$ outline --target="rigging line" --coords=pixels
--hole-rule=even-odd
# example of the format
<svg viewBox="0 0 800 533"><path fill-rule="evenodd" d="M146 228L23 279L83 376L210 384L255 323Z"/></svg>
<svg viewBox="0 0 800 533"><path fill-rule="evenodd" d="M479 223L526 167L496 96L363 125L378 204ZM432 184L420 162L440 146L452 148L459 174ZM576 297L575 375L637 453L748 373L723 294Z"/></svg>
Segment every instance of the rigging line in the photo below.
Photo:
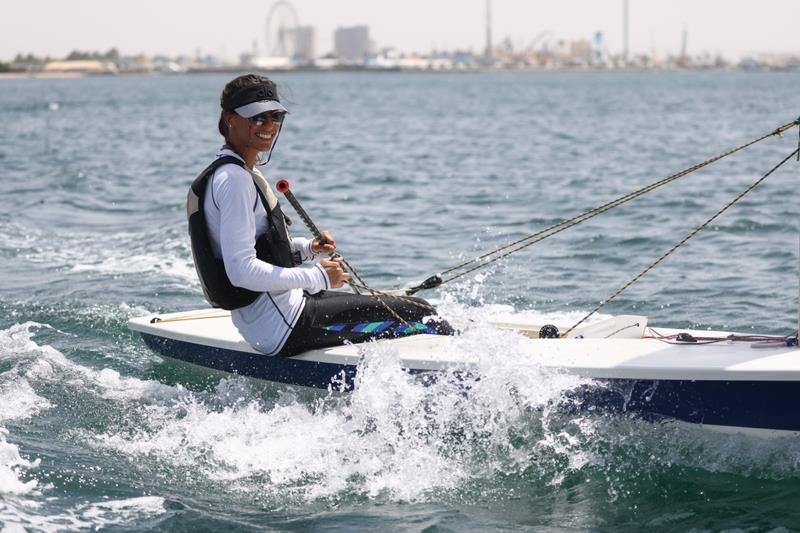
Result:
<svg viewBox="0 0 800 533"><path fill-rule="evenodd" d="M579 219L581 223L584 217L588 218L612 208L624 202L635 198L665 184L695 171L774 135L780 135L795 125L800 124L800 118L798 120L784 125L763 136L722 153L703 162L641 188L600 206L588 210L570 219L558 223L538 232L525 237L446 270L439 274L443 275L490 256L555 229L563 225L569 224Z"/></svg>
<svg viewBox="0 0 800 533"><path fill-rule="evenodd" d="M349 280L348 284L353 285L357 287L371 292L375 296L382 296L389 297L426 310L435 312L436 308L432 305L428 303L422 303L410 298L405 297L372 288L365 285L360 285Z"/></svg>
<svg viewBox="0 0 800 533"><path fill-rule="evenodd" d="M785 124L758 138L726 151L714 157L620 197L605 204L588 210L572 218L558 223L533 234L529 235L441 272L439 277L485 259L486 261L466 271L441 280L437 285L451 281L476 270L484 267L515 252L523 249L544 239L627 202L686 175L755 144L774 135L780 135L796 125L800 125L800 118L792 122ZM510 248L514 248L505 254L497 255ZM497 257L486 259L496 255Z"/></svg>
<svg viewBox="0 0 800 533"><path fill-rule="evenodd" d="M780 162L761 177L754 182L732 200L699 226L692 231L656 260L648 266L640 273L605 300L601 301L597 306L565 332L562 336L565 337L581 324L629 287L635 283L651 270L712 222L756 187L791 158L800 153L800 147L798 147Z"/></svg>
<svg viewBox="0 0 800 533"><path fill-rule="evenodd" d="M185 315L163 318L157 316L151 319L150 323L161 323L183 321L204 319L225 318L230 317L230 312L221 311L219 312L214 312L206 314Z"/></svg>
<svg viewBox="0 0 800 533"><path fill-rule="evenodd" d="M365 285L359 285L353 282L347 282L355 288L357 286L369 292L391 315L405 326L413 330L417 329L407 321L398 313L385 301L381 297L382 293Z"/></svg>
<svg viewBox="0 0 800 533"><path fill-rule="evenodd" d="M310 219L305 211L298 211L298 213L312 234L322 244L328 243L326 238L322 237L321 233ZM340 253L336 252L330 256L333 258L340 258L345 267L359 283L364 284L365 283L351 264ZM290 202L297 211L299 204L296 207L293 202Z"/></svg>
<svg viewBox="0 0 800 533"><path fill-rule="evenodd" d="M351 280L347 282L356 294L361 294L359 289L363 289L369 292L389 313L393 317L412 330L417 330L393 309L389 305L381 296L381 292L371 288L363 281L355 270L346 260L341 254L335 253L330 257L338 257L356 280L356 282ZM282 179L276 183L276 189L280 192L282 192L314 236L321 242L326 241L317 227L292 192L288 180ZM417 305L421 305L415 302L411 302Z"/></svg>
<svg viewBox="0 0 800 533"><path fill-rule="evenodd" d="M324 244L328 241L322 237L320 231L294 195L290 188L289 182L285 179L281 179L276 184L276 189L280 192L282 192L314 237L318 239L321 244ZM330 256L337 257L341 259L345 267L359 283L366 285L356 271L342 255L337 252ZM354 286L354 290L357 294L359 292Z"/></svg>
<svg viewBox="0 0 800 533"><path fill-rule="evenodd" d="M318 239L321 244L324 244L328 241L322 237L321 233L316 226L310 219L305 211L298 205L300 204L294 205L297 201L293 195L291 197L294 201L290 200L295 210L301 209L298 212L300 217L311 232L314 237ZM340 258L347 269L359 283L364 284L366 283L364 282L354 268L340 253L336 252L330 257L336 257Z"/></svg>

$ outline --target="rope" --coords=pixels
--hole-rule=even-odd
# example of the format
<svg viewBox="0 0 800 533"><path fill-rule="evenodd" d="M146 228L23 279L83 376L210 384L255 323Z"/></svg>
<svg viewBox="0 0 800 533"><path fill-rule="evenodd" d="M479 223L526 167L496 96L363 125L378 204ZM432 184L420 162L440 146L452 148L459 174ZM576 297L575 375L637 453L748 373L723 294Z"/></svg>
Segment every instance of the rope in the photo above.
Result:
<svg viewBox="0 0 800 533"><path fill-rule="evenodd" d="M326 240L321 236L321 232L315 224L289 188L287 180L283 180L286 184L286 189L282 191L289 202L295 210L314 237L318 239L322 244ZM339 257L347 269L360 284L365 284L357 272L340 253L335 253L330 255L333 258ZM357 294L358 290L354 289Z"/></svg>
<svg viewBox="0 0 800 533"><path fill-rule="evenodd" d="M416 329L387 303L382 296L392 296L383 293L368 286L361 278L355 270L341 254L335 253L330 256L341 259L346 268L352 275L355 281L351 280L346 283L353 289L356 294L361 294L360 289L368 291L389 313L393 317L407 327L413 330ZM292 192L287 180L282 180L277 184L279 192L282 192L313 235L322 242L324 241L320 231ZM423 305L407 298L395 297L399 300L427 309L436 310L431 305Z"/></svg>
<svg viewBox="0 0 800 533"><path fill-rule="evenodd" d="M427 303L422 303L412 299L400 296L393 295L379 290L374 289L366 285L350 281L348 284L360 289L366 290L380 302L394 318L409 328L415 329L410 323L403 318L384 301L382 297L392 298L429 311L436 311L435 307ZM151 323L161 323L194 320L218 318L225 318L230 316L230 312L223 311L199 315L185 315L167 318L155 317L151 319Z"/></svg>
<svg viewBox="0 0 800 533"><path fill-rule="evenodd" d="M779 168L795 155L800 153L800 147L792 152L779 163L758 179L706 221L692 231L656 260L648 266L640 273L605 300L601 301L596 307L585 316L566 331L563 335L565 337L572 331L629 287L639 280L651 270L712 222L756 187L775 171Z"/></svg>
<svg viewBox="0 0 800 533"><path fill-rule="evenodd" d="M696 345L709 344L723 342L742 342L759 343L786 344L789 339L785 336L765 335L743 335L731 334L724 336L697 336L686 333L662 334L651 327L647 329L653 334L643 336L642 339L655 339L669 344L680 345Z"/></svg>
<svg viewBox="0 0 800 533"><path fill-rule="evenodd" d="M452 281L491 264L519 251L625 203L759 142L769 137L782 134L796 125L800 126L800 117L794 121L780 126L769 133L672 175L597 207L503 246L455 266L433 276L418 286L408 290L406 294L413 294L419 290L434 287ZM650 266L569 329L564 336L570 332L644 275L750 191L795 154L800 162L800 132L799 130L798 147L795 151L702 225L696 229ZM409 328L414 328L387 304L382 297L390 297L427 310L435 311L435 307L406 298L389 294L369 287L346 260L342 256L337 254L356 280L347 282L358 294L358 288L368 291L395 318ZM284 194L314 236L320 237L319 230L291 192L287 190ZM177 317L162 319L158 317L153 318L150 322L166 322L225 317L229 314L211 314ZM447 278L440 277L487 258L491 258L482 263Z"/></svg>
<svg viewBox="0 0 800 533"><path fill-rule="evenodd" d="M202 315L185 315L165 318L155 317L149 323L161 323L183 321L204 319L225 318L230 316L230 312L224 311L226 312L213 312Z"/></svg>
<svg viewBox="0 0 800 533"><path fill-rule="evenodd" d="M413 299L374 289L365 285L360 285L350 281L349 284L368 291L375 296L382 296L392 298L426 310L435 311L436 309L433 305L426 303L421 303Z"/></svg>
<svg viewBox="0 0 800 533"><path fill-rule="evenodd" d="M758 138L726 151L714 157L627 194L600 206L586 211L572 218L553 225L540 231L508 244L443 271L437 276L442 276L486 259L487 260L464 271L442 279L437 285L450 282L506 257L511 254L521 250L623 204L682 177L766 139L773 136L782 134L796 125L800 125L800 118L794 121L783 125ZM511 250L501 254L504 250Z"/></svg>
<svg viewBox="0 0 800 533"><path fill-rule="evenodd" d="M385 296L389 296L382 293L365 285L359 285L353 282L347 282L352 286L363 289L369 292L371 296L375 297L378 302L397 320L409 329L415 330L415 328L392 308L386 301L381 298L381 295ZM415 302L411 302L417 305L421 305Z"/></svg>
<svg viewBox="0 0 800 533"><path fill-rule="evenodd" d="M381 297L388 297L431 311L436 311L435 307L429 304L416 301L412 299L393 295L372 288L366 285L359 284L351 281L348 284L367 291L379 301L389 312L393 317L409 328L414 329L413 326L404 319L385 302ZM151 318L151 323L162 323L193 320L221 318L226 318L230 316L230 312L226 311L213 311L206 314L195 314L164 318L158 317Z"/></svg>

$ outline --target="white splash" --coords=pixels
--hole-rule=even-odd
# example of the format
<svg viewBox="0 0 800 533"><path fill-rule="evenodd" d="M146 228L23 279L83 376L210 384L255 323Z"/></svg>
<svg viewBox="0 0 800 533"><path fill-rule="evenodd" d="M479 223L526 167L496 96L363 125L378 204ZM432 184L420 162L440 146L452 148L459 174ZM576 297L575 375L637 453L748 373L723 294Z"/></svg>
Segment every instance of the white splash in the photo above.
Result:
<svg viewBox="0 0 800 533"><path fill-rule="evenodd" d="M0 496L11 494L20 495L36 493L38 482L35 478L27 481L22 481L25 471L34 469L39 466L39 460L29 461L21 457L17 446L6 441L8 431L4 428L0 428Z"/></svg>
<svg viewBox="0 0 800 533"><path fill-rule="evenodd" d="M37 395L25 377L18 375L13 369L0 375L0 411L0 422L15 420L26 419L52 406L48 400ZM33 373L38 366L28 370L29 375Z"/></svg>
<svg viewBox="0 0 800 533"><path fill-rule="evenodd" d="M267 405L244 390L240 400L232 402L230 391L240 380L223 380L211 398L190 393L172 402L141 405L131 417L146 422L103 434L83 434L93 446L130 456L132 461L155 461L190 469L194 475L215 481L224 481L240 490L302 501L337 497L344 493L404 500L424 500L437 491L458 489L470 480L494 476L497 470L512 471L527 468L532 450L519 449L512 443L516 438L544 440L542 418L548 416L548 404L558 400L564 392L583 382L578 378L540 367L515 353L514 347L525 340L515 333L476 328L453 341L453 347L477 362L477 369L469 376L456 367L431 384L404 371L392 346L375 342L365 347L356 390L348 395L331 394L315 402L297 401L290 395Z"/></svg>
<svg viewBox="0 0 800 533"><path fill-rule="evenodd" d="M25 375L20 375L20 368L15 365L9 370L0 374L0 423L27 419L51 407L50 401L36 394ZM29 461L20 456L18 445L7 442L9 431L0 425L0 494L13 494L20 495L36 493L38 481L34 478L23 481L30 471L38 467L39 460ZM0 331L0 361L10 360L22 353L36 352L40 347L31 339L30 328L39 324L31 322L15 325L8 329Z"/></svg>
<svg viewBox="0 0 800 533"><path fill-rule="evenodd" d="M93 529L109 525L130 522L142 517L150 517L164 512L164 498L153 496L144 496L131 498L94 503L76 508L76 514L81 518L88 521Z"/></svg>
<svg viewBox="0 0 800 533"><path fill-rule="evenodd" d="M71 265L71 272L85 272L112 275L128 274L155 273L189 282L196 282L197 275L188 255L167 257L160 253L143 253L132 255L117 255L115 250L106 250L91 254L81 251L78 260ZM87 256L91 256L91 261L87 261Z"/></svg>
<svg viewBox="0 0 800 533"><path fill-rule="evenodd" d="M34 531L48 532L77 531L96 531L111 526L135 525L140 520L160 515L166 512L164 498L153 496L144 496L131 498L75 505L59 511L42 512L41 505L32 502L4 501L0 500L0 522L5 527L1 532Z"/></svg>
<svg viewBox="0 0 800 533"><path fill-rule="evenodd" d="M41 412L52 408L52 402L36 393L35 385L52 382L82 390L116 402L135 400L161 401L178 397L186 391L180 387L170 387L154 381L147 381L121 376L117 371L110 369L96 370L74 363L53 347L36 343L33 338L37 329L51 327L35 322L25 322L0 331L0 361L12 366L0 375L0 423L30 419ZM109 525L122 524L164 512L162 497L144 497L85 504L54 514L42 513L43 499L50 486L41 484L34 473L40 466L40 460L24 458L19 446L7 440L12 436L7 428L0 426L0 521L3 525L3 531L25 531L29 529L38 531L93 530ZM49 508L57 498L47 498Z"/></svg>
<svg viewBox="0 0 800 533"><path fill-rule="evenodd" d="M471 369L454 368L432 381L404 372L391 345L376 343L365 345L356 389L350 394L323 393L310 401L305 391L280 387L285 393L266 392L257 382L243 378L222 379L214 390L196 392L121 375L117 370L88 368L74 363L53 348L35 344L30 329L44 326L27 323L0 332L0 356L15 360L17 384L8 386L21 397L13 411L28 417L49 406L29 383L50 382L107 400L124 417L122 422L100 432L84 428L70 434L101 452L117 454L129 460L131 469L174 474L177 483L208 484L281 506L341 498L364 497L380 501L441 501L442 497L503 476L532 475L557 487L568 475L589 467L609 470L611 492L624 490L624 482L613 479L620 466L618 456L648 448L653 463L702 464L713 470L735 470L753 453L755 469L777 456L798 462L797 455L776 449L763 456L747 443L699 459L690 455L695 448L685 432L672 434L658 426L642 422L636 431L589 414L566 414L558 407L566 392L587 382L574 376L544 368L522 355L523 336L489 327L485 320L477 320L461 335L450 340L450 346L475 364ZM7 455L8 485L35 505L45 488L30 483L37 462L21 457L18 448L14 447ZM501 306L486 306L478 310L451 305L462 316L501 317L512 309ZM92 513L111 512L103 506L70 510L75 523L93 523ZM530 312L532 322L553 322L581 315L541 315ZM739 456L726 463L723 456L729 452ZM149 512L160 512L158 499ZM631 464L649 466L636 457Z"/></svg>
<svg viewBox="0 0 800 533"><path fill-rule="evenodd" d="M25 376L30 379L66 381L72 386L111 400L165 399L180 396L186 392L180 385L176 387L165 385L157 381L121 376L119 372L110 368L96 369L77 364L49 345L38 345L32 339L33 335L32 328L49 328L49 326L33 322L25 322L0 331L0 359L11 358L18 360L18 368L26 367ZM0 421L4 417L0 413Z"/></svg>
<svg viewBox="0 0 800 533"><path fill-rule="evenodd" d="M43 265L77 273L108 275L121 275L153 273L175 279L183 284L199 285L192 262L188 242L184 235L165 238L161 236L156 238L138 233L115 234L113 241L98 240L96 234L78 234L74 233L58 238L37 228L29 228L16 224L5 224L0 234L0 247L15 250L18 258L35 265Z"/></svg>

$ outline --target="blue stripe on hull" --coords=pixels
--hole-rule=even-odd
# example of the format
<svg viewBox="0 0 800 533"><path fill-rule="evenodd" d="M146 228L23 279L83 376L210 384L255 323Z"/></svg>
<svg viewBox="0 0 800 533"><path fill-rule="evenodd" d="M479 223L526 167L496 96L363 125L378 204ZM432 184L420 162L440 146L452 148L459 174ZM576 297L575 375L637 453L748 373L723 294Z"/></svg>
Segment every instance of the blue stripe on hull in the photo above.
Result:
<svg viewBox="0 0 800 533"><path fill-rule="evenodd" d="M621 379L597 380L598 386L590 385L569 393L563 408L577 411L592 407L616 413L631 413L648 418L668 417L688 422L725 426L800 431L800 382L758 381L625 380ZM142 337L150 348L164 356L223 371L276 382L326 389L334 379L337 384L344 382L347 391L352 389L356 372L356 366L308 361L228 350L164 338L142 333ZM415 369L412 373L423 373L435 380L435 374Z"/></svg>
<svg viewBox="0 0 800 533"><path fill-rule="evenodd" d="M651 417L666 417L701 424L796 431L800 431L800 381L749 381L633 380L603 380L604 387L588 387L573 396L582 407L594 406L604 408L613 412L632 412Z"/></svg>
<svg viewBox="0 0 800 533"><path fill-rule="evenodd" d="M145 343L154 351L166 357L177 359L210 368L240 375L288 384L327 389L334 379L339 383L344 381L347 390L352 389L356 371L356 366L299 360L290 358L243 352L212 347L165 338L142 333Z"/></svg>

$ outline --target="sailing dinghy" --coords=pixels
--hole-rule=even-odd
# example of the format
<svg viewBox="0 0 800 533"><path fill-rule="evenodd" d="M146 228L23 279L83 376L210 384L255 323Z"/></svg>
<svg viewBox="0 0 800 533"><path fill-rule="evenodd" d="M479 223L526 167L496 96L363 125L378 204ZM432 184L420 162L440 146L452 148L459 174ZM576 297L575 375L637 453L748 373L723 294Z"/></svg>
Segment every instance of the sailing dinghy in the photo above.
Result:
<svg viewBox="0 0 800 533"><path fill-rule="evenodd" d="M618 316L575 330L569 338L528 338L515 345L531 363L595 380L598 386L581 392L581 401L592 406L656 417L666 417L732 431L800 431L800 352L794 345L794 339L769 336L737 335L725 332L649 328L644 316ZM206 309L195 311L134 318L129 323L130 329L137 331L152 350L163 356L230 373L294 385L327 389L348 390L353 388L364 346L355 344L310 351L291 358L267 356L254 350L240 337L227 312ZM474 362L458 350L458 337L414 335L400 338L373 341L391 347L397 355L400 365L410 373L419 374L457 368L467 371ZM538 335L539 325L507 320L492 325L530 336Z"/></svg>
<svg viewBox="0 0 800 533"><path fill-rule="evenodd" d="M788 336L745 335L728 332L684 330L648 327L646 317L625 315L591 323L586 320L647 273L761 183L779 167L800 153L799 147L598 306L576 324L531 324L522 319L491 323L494 327L519 332L526 339L513 347L532 363L592 380L593 385L569 392L572 406L610 409L649 417L674 419L722 430L777 435L800 431L800 351L797 346L797 330ZM226 372L288 384L345 391L353 388L365 346L353 344L309 351L290 358L267 356L256 351L239 335L227 311L202 310L130 319L129 328L140 333L148 347L163 356ZM456 279L627 202L763 140L777 136L800 124L800 117L756 139L595 208L437 274L417 286L402 290L402 295L433 288ZM474 370L475 358L459 348L459 336L450 337L421 334L377 341L395 351L399 364L411 374L430 375L453 368L466 372ZM283 179L277 185L315 236L320 234ZM353 275L352 289L379 296L387 293L369 288L346 262ZM471 327L469 323L453 325L463 331Z"/></svg>

